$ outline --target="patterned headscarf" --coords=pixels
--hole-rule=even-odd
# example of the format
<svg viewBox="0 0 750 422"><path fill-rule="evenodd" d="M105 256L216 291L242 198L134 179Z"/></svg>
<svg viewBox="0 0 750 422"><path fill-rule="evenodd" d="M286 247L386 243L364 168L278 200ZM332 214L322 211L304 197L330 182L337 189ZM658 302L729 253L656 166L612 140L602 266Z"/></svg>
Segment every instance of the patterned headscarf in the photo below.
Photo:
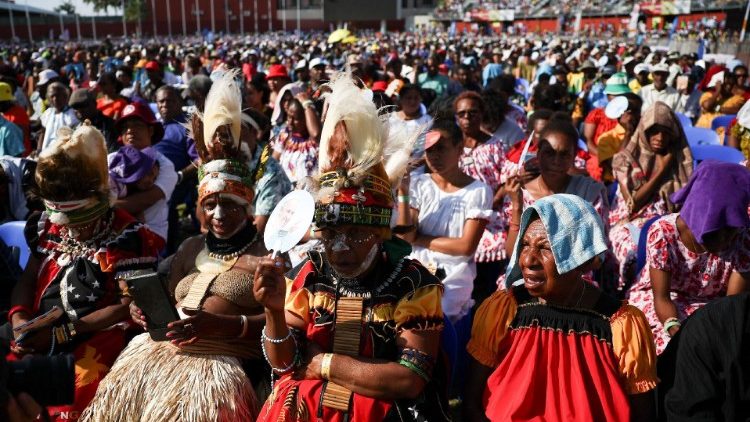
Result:
<svg viewBox="0 0 750 422"><path fill-rule="evenodd" d="M669 106L662 102L657 102L645 111L635 132L620 151L613 158L613 172L621 188L625 190L623 197L632 199L634 193L649 181L655 169L656 155L651 149L646 132L656 124L665 127L673 133L669 146L671 152L675 157L676 165L669 176L665 178L658 190L658 196L664 200L669 210L674 211L678 208L669 199L670 195L686 184L693 170L693 158L685 134L679 121ZM631 208L631 213L636 211Z"/></svg>
<svg viewBox="0 0 750 422"><path fill-rule="evenodd" d="M554 194L538 200L524 211L521 218L520 228L506 274L506 283L509 288L514 282L522 279L521 269L519 263L521 246L525 232L534 216L539 215L547 234L558 273L565 274L585 264L608 249L602 221L598 213L591 204L578 196L567 194Z"/></svg>

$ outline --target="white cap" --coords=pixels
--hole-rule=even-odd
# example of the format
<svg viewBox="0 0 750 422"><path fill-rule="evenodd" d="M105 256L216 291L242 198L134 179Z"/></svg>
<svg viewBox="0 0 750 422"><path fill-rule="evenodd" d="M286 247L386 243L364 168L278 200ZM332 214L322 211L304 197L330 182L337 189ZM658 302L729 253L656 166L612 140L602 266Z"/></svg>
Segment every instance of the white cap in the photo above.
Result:
<svg viewBox="0 0 750 422"><path fill-rule="evenodd" d="M610 119L619 119L629 107L629 102L625 96L617 96L610 101L605 108L605 115Z"/></svg>
<svg viewBox="0 0 750 422"><path fill-rule="evenodd" d="M308 64L306 60L304 58L296 63L294 70L299 70L306 69L308 68Z"/></svg>
<svg viewBox="0 0 750 422"><path fill-rule="evenodd" d="M638 74L644 72L650 72L650 69L648 64L644 63L638 63L634 68L634 74Z"/></svg>
<svg viewBox="0 0 750 422"><path fill-rule="evenodd" d="M47 83L51 80L55 78L59 77L59 74L55 71L51 69L47 69L42 71L39 73L39 80L38 85L43 85Z"/></svg>
<svg viewBox="0 0 750 422"><path fill-rule="evenodd" d="M319 57L314 57L316 58L311 59L309 63L309 68L311 69L317 66L323 65L324 66L328 66L329 64L327 60L323 58Z"/></svg>
<svg viewBox="0 0 750 422"><path fill-rule="evenodd" d="M666 63L660 63L655 65L650 68L651 73L663 72L664 73L669 73L669 67Z"/></svg>

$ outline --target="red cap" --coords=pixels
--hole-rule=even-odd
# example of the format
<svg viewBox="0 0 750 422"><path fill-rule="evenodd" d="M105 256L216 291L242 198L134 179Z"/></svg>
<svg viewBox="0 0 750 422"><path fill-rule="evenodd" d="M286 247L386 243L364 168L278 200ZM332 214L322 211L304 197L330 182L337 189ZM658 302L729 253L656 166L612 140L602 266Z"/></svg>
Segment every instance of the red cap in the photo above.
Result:
<svg viewBox="0 0 750 422"><path fill-rule="evenodd" d="M147 62L145 66L143 67L148 71L159 71L160 67L158 62L153 60L148 62Z"/></svg>
<svg viewBox="0 0 750 422"><path fill-rule="evenodd" d="M441 64L438 66L439 72L439 73L443 74L447 74L449 71L449 67L445 64Z"/></svg>
<svg viewBox="0 0 750 422"><path fill-rule="evenodd" d="M372 87L372 91L375 92L385 92L388 86L387 82L383 81L377 81L373 83Z"/></svg>
<svg viewBox="0 0 750 422"><path fill-rule="evenodd" d="M138 119L154 127L154 134L152 138L152 145L158 142L162 139L164 130L160 122L157 121L149 106L140 101L135 101L125 106L119 119L116 121L115 128L118 132L122 132L124 122L131 119Z"/></svg>
<svg viewBox="0 0 750 422"><path fill-rule="evenodd" d="M424 149L426 150L438 143L442 135L441 135L440 131L434 130L433 130L426 133L425 136Z"/></svg>
<svg viewBox="0 0 750 422"><path fill-rule="evenodd" d="M280 64L270 65L266 78L266 79L279 78L289 78L287 70L285 66Z"/></svg>

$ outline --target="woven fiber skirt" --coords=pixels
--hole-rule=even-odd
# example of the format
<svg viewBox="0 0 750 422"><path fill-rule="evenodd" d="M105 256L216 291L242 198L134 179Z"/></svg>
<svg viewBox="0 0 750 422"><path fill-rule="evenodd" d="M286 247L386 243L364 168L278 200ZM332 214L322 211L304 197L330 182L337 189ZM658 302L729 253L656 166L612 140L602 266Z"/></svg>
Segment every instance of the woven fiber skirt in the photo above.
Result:
<svg viewBox="0 0 750 422"><path fill-rule="evenodd" d="M254 421L258 413L258 404L250 381L244 373L239 359L231 356L198 354L185 352L168 342L154 342L147 333L136 336L116 360L109 373L99 385L95 397L82 414L80 420L85 422L170 421L203 422Z"/></svg>

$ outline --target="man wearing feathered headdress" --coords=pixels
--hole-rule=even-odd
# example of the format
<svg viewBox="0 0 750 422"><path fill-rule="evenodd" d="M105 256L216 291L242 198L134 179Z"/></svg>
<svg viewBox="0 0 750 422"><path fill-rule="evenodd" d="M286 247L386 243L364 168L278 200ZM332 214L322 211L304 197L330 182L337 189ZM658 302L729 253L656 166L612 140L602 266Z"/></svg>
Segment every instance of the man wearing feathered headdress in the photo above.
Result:
<svg viewBox="0 0 750 422"><path fill-rule="evenodd" d="M383 420L407 421L426 420L434 421L449 420L440 385L444 374L438 354L443 318L441 303L443 288L439 281L417 262L406 258L410 251L410 245L392 237L390 225L394 203L393 190L406 169L415 137L387 126L387 116L379 117L370 91L357 88L350 74L340 74L330 83L331 93L326 99L326 116L321 138L318 176L309 185L316 195L314 230L323 245L323 252L310 252L306 260L293 271L288 292L280 260L265 259L254 282L255 297L265 306L266 322L262 338L264 353L275 375L281 376L260 415L259 421L289 420L360 421Z"/></svg>

